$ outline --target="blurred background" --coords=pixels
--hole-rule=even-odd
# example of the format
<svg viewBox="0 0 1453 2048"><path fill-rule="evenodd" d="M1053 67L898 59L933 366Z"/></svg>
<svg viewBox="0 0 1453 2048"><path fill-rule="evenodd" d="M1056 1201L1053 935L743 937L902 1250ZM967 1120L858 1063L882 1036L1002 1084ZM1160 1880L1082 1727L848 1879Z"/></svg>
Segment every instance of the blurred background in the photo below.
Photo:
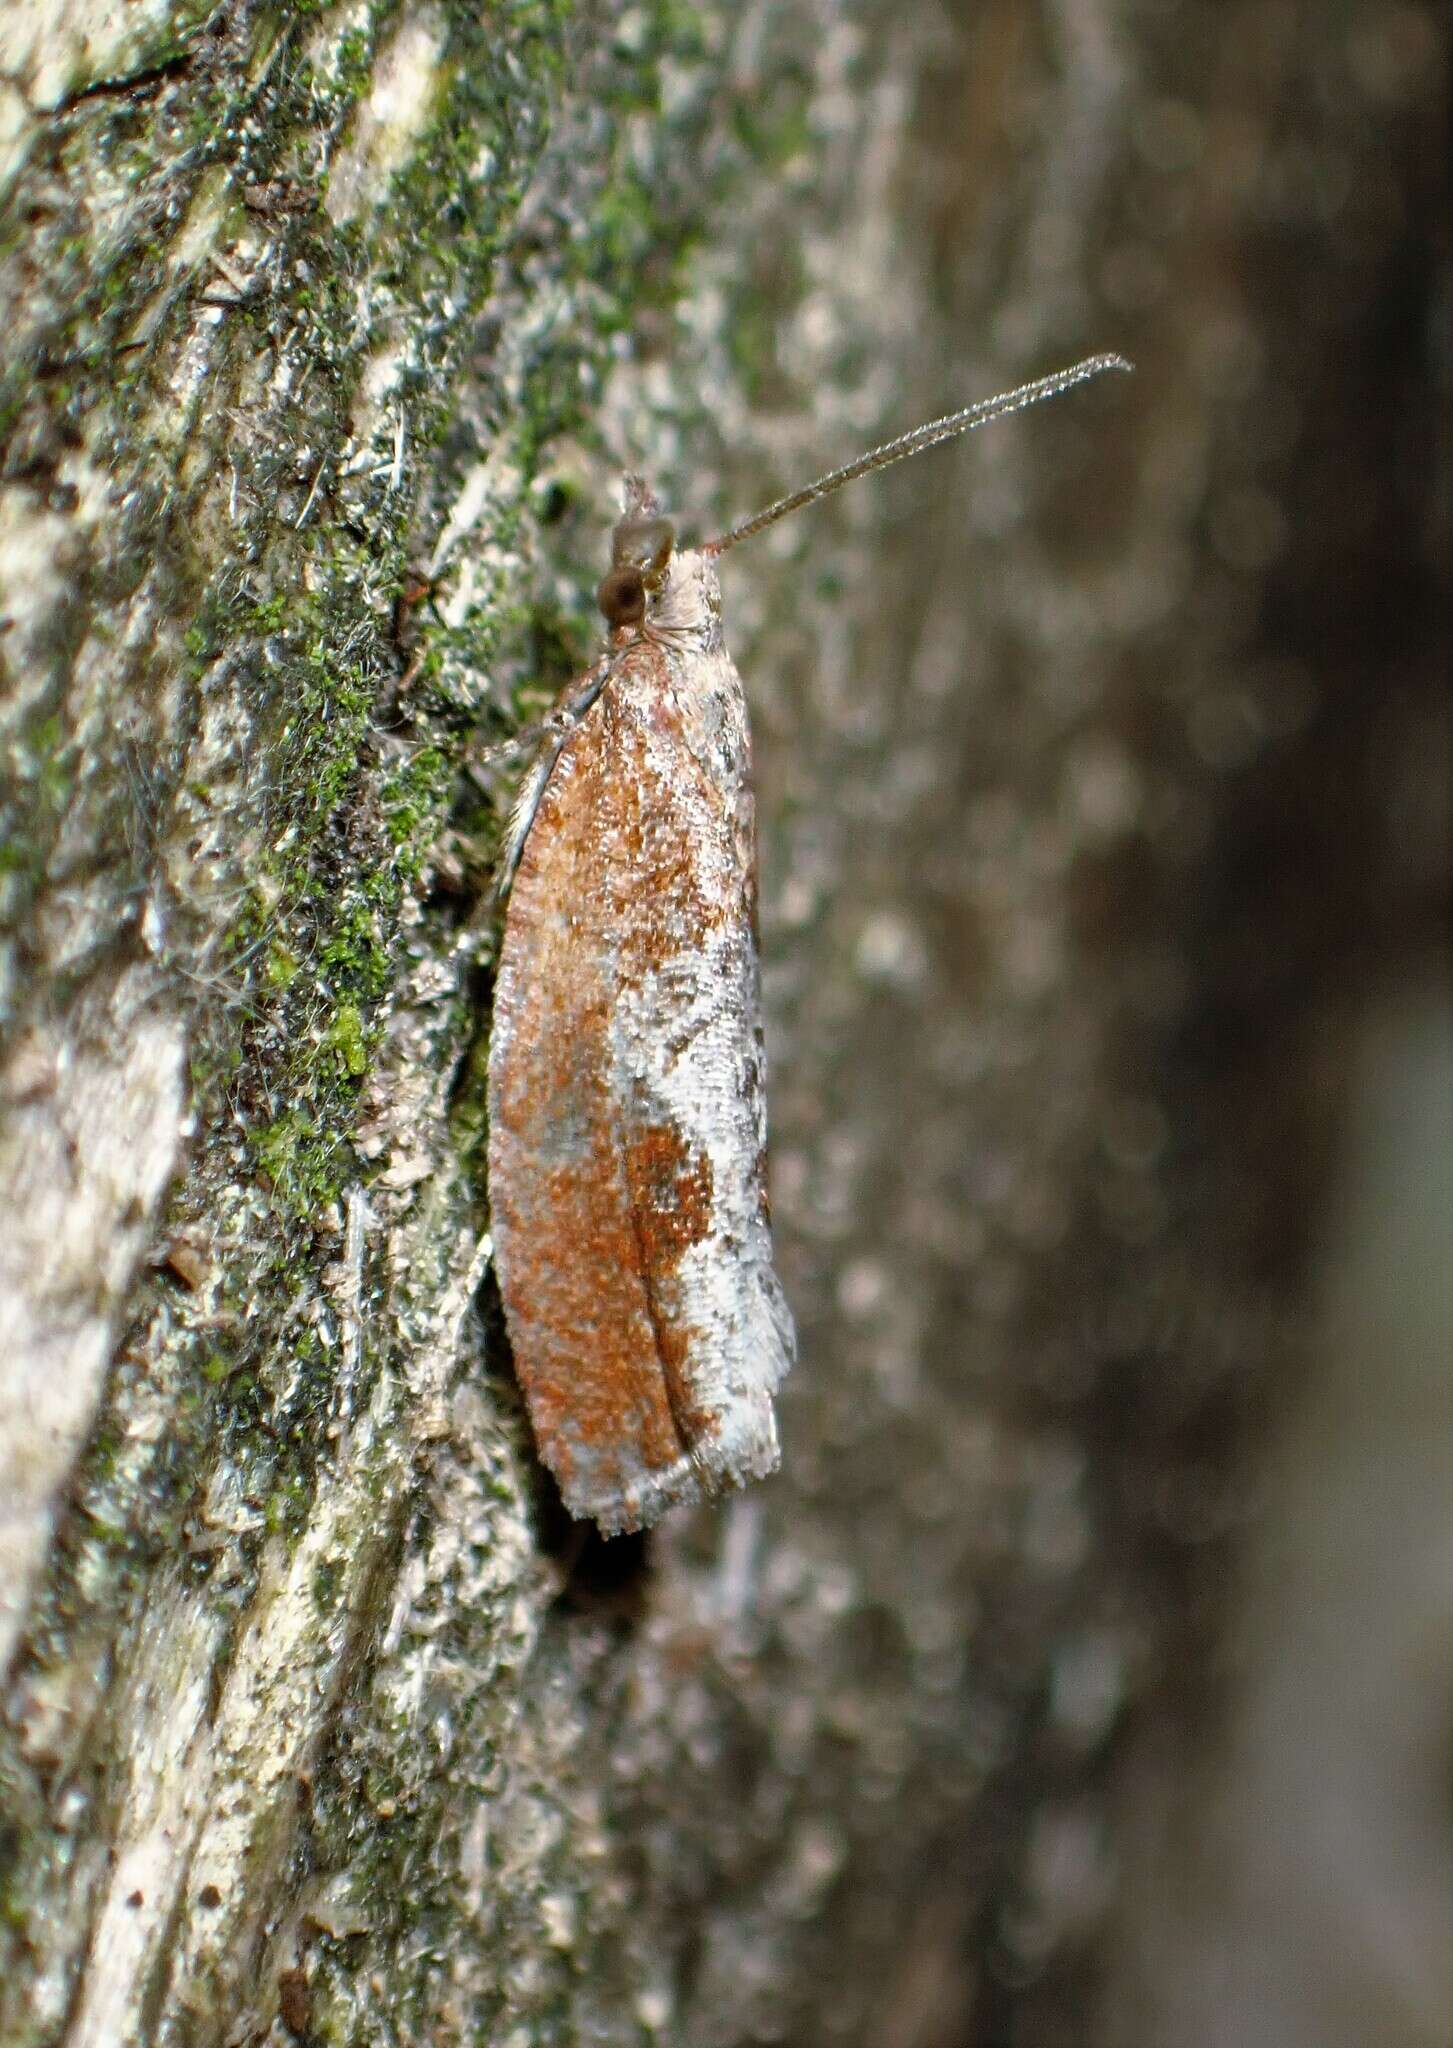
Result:
<svg viewBox="0 0 1453 2048"><path fill-rule="evenodd" d="M1001 5L813 10L816 30L759 7L731 46L741 128L772 164L693 259L660 365L621 370L619 455L654 438L701 530L908 424L1097 348L1122 348L1138 368L815 507L726 564L727 614L758 722L775 1214L804 1360L785 1396L786 1474L765 1505L767 1556L846 1577L841 1627L819 1617L812 1699L853 1728L851 1788L829 1798L830 1936L892 1961L876 1994L845 1968L795 2039L1176 2048L1435 2048L1453 2038L1453 1076L1448 973L1448 302L1442 18L1419 5Z"/></svg>

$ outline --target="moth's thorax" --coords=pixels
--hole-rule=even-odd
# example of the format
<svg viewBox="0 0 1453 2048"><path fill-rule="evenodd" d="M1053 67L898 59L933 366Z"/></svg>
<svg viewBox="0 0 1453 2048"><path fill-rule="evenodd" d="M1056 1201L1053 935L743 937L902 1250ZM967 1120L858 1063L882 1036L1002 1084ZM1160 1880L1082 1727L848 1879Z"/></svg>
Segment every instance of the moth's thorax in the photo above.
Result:
<svg viewBox="0 0 1453 2048"><path fill-rule="evenodd" d="M672 553L660 589L652 595L644 630L693 653L716 654L723 646L720 585L714 556L699 549Z"/></svg>
<svg viewBox="0 0 1453 2048"><path fill-rule="evenodd" d="M640 732L654 735L649 744L675 755L677 774L684 757L694 758L717 791L716 800L734 806L739 788L749 802L751 768L747 708L742 683L722 635L720 590L715 560L710 552L690 550L672 555L640 627L620 632L614 645L619 654L602 700L608 715L628 709Z"/></svg>

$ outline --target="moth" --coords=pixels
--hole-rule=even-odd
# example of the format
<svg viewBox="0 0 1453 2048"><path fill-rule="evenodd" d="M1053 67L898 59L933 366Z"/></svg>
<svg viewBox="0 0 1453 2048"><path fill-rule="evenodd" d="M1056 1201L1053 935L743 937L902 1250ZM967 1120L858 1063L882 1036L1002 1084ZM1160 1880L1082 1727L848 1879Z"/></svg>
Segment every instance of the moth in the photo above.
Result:
<svg viewBox="0 0 1453 2048"><path fill-rule="evenodd" d="M773 1395L796 1355L793 1320L773 1265L766 1163L765 1072L757 933L755 816L746 694L723 634L718 562L737 543L854 479L1128 363L1103 354L926 424L850 462L698 547L682 550L652 491L632 475L597 599L609 631L605 654L560 696L510 818L501 873L507 904L496 980L488 1075L488 1172L495 1265L515 1361L539 1449L573 1516L592 1518L607 1535L649 1526L672 1506L699 1501L768 1474L780 1460Z"/></svg>

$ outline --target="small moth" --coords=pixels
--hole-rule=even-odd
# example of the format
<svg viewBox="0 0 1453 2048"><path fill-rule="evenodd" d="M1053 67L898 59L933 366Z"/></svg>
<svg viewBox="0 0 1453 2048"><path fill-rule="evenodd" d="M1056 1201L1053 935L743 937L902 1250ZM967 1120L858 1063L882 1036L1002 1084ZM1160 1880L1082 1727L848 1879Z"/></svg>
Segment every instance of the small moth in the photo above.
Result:
<svg viewBox="0 0 1453 2048"><path fill-rule="evenodd" d="M772 1396L795 1358L794 1324L773 1267L766 1174L765 1076L756 921L755 818L746 699L722 633L718 559L737 543L855 478L1128 363L1104 354L934 421L863 455L695 549L678 550L672 526L641 479L630 476L598 602L610 630L606 654L559 698L510 820L501 887L509 892L496 986L488 1081L490 1194L495 1261L512 1347L539 1449L571 1512L612 1534L651 1525L667 1510L766 1475L780 1458Z"/></svg>

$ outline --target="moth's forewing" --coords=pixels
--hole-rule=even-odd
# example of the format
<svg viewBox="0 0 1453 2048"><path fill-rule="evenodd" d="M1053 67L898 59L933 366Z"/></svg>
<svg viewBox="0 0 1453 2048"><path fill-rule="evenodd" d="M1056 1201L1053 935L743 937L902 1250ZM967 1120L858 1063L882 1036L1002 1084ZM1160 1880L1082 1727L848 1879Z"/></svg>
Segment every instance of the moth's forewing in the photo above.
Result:
<svg viewBox="0 0 1453 2048"><path fill-rule="evenodd" d="M541 1452L573 1514L593 1517L607 1533L649 1524L670 1506L764 1474L778 1462L772 1391L792 1360L793 1327L772 1268L765 1184L765 1095L754 918L754 834L747 728L740 681L726 653L640 641L620 655L602 692L559 749L522 843L507 910L490 1053L490 1189L496 1262L516 1363Z"/></svg>

